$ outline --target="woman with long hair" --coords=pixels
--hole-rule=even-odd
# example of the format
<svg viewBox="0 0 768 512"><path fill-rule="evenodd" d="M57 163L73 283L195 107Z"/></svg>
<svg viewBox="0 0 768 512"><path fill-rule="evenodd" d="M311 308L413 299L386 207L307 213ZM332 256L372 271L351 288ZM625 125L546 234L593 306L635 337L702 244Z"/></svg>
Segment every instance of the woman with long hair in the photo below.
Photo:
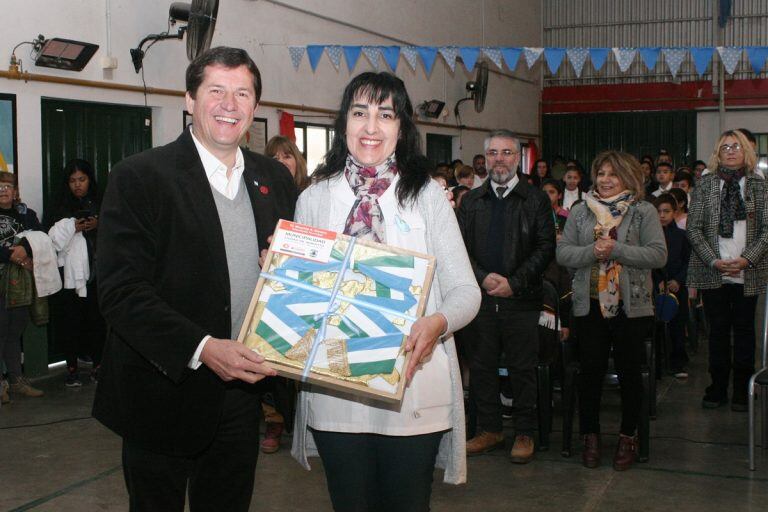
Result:
<svg viewBox="0 0 768 512"><path fill-rule="evenodd" d="M430 176L430 164L421 151L411 103L402 80L391 74L366 72L355 77L345 88L334 127L334 139L322 165L314 172L312 185L298 198L296 221L361 238L434 255L437 262L425 316L414 322L404 350L412 352L403 376L408 382L402 403L397 409L378 402L311 386L300 393L293 449L295 457L308 468L306 458L315 444L322 460L335 511L390 510L428 511L435 464L445 468L445 482L460 483L466 479L465 432L461 379L452 333L468 324L479 310L480 296L455 216L442 189Z"/></svg>
<svg viewBox="0 0 768 512"><path fill-rule="evenodd" d="M274 136L268 142L265 149L265 155L276 159L285 165L291 173L297 188L300 193L309 185L309 180L306 160L294 142L284 136Z"/></svg>
<svg viewBox="0 0 768 512"><path fill-rule="evenodd" d="M92 359L91 380L96 381L106 333L105 324L98 305L95 265L97 250L97 233L100 204L94 168L87 160L73 159L66 164L58 208L49 222L49 234L57 250L60 269L63 277L64 288L56 295L53 324L64 352L68 370L65 382L66 387L78 387L83 385L79 375L78 356L86 356ZM88 269L88 275L79 280L75 277L83 268Z"/></svg>
<svg viewBox="0 0 768 512"><path fill-rule="evenodd" d="M754 175L756 153L744 134L736 129L722 133L712 151L708 167L712 171L703 176L694 188L687 221L687 232L692 249L686 283L700 291L710 329L709 344L709 369L711 384L707 387L702 402L703 408L716 408L728 402L729 376L733 370L731 408L736 411L748 411L747 386L755 365L755 330L754 325L757 296L764 291L768 274L768 233L768 189L764 180Z"/></svg>
<svg viewBox="0 0 768 512"><path fill-rule="evenodd" d="M591 170L593 186L583 202L573 206L557 249L558 264L575 270L573 281L573 307L574 325L580 353L579 413L581 432L584 437L583 464L591 469L601 464L600 409L603 382L611 349L621 391L621 421L620 434L613 462L614 470L626 470L635 462L637 451L636 432L640 415L642 391L641 366L643 359L643 341L653 326L653 314L651 270L663 266L667 255L666 243L656 208L644 200L644 176L639 162L631 155L616 151L604 151L595 158Z"/></svg>

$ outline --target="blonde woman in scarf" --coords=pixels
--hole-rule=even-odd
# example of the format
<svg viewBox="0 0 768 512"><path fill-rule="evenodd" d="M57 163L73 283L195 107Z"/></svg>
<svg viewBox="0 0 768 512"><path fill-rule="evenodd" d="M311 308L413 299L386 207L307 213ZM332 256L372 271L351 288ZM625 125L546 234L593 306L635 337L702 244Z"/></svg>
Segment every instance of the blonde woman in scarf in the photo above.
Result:
<svg viewBox="0 0 768 512"><path fill-rule="evenodd" d="M579 412L581 433L584 437L583 464L591 469L601 464L601 444L599 414L603 381L611 349L621 388L621 419L620 434L613 462L614 470L628 470L637 458L637 431L642 395L641 370L644 338L651 332L653 312L651 270L665 265L667 253L663 231L655 207L644 200L643 172L638 161L631 155L616 151L604 151L595 158L591 171L593 186L583 202L573 207L557 249L558 263L574 271L573 288L573 309L575 333L579 347L581 370L579 389Z"/></svg>

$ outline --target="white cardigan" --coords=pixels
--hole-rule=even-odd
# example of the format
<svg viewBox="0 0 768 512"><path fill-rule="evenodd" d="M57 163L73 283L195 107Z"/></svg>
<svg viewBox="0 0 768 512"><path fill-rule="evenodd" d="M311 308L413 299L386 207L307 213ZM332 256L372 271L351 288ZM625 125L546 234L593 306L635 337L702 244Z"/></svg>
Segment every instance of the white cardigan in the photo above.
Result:
<svg viewBox="0 0 768 512"><path fill-rule="evenodd" d="M477 313L480 303L480 291L473 274L455 216L441 188L431 180L420 193L413 208L401 208L395 195L397 176L379 200L385 222L387 244L435 255L437 264L426 313L441 312L448 321L447 333L429 361L417 373L406 391L400 410L394 410L380 402L361 400L310 387L300 393L294 432L293 456L309 470L307 456L317 454L308 424L322 430L379 433L389 435L413 435L447 430L441 442L437 465L445 469L444 482L456 484L466 482L465 430L462 387L455 345L451 333L467 325ZM340 174L332 179L314 184L302 193L297 204L295 221L341 232L355 197L344 176Z"/></svg>
<svg viewBox="0 0 768 512"><path fill-rule="evenodd" d="M63 267L64 289L74 289L79 297L87 297L87 282L90 276L87 244L82 232L76 232L74 218L64 218L53 224L48 233L58 253L58 266Z"/></svg>

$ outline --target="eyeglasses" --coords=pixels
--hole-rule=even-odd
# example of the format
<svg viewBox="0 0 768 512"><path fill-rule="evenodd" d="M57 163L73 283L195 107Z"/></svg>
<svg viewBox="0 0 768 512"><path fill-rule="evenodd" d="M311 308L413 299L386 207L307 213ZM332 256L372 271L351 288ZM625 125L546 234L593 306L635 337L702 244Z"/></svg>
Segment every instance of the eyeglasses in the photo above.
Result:
<svg viewBox="0 0 768 512"><path fill-rule="evenodd" d="M15 188L14 187L14 186L10 184L0 184L0 192L1 192Z"/></svg>
<svg viewBox="0 0 768 512"><path fill-rule="evenodd" d="M742 147L739 143L734 143L732 144L724 144L719 147L720 153L738 152L741 151Z"/></svg>
<svg viewBox="0 0 768 512"><path fill-rule="evenodd" d="M505 157L509 157L513 155L518 153L518 151L513 151L509 149L504 149L500 151L493 149L491 150L487 150L485 153L487 157L496 157L501 154L501 155Z"/></svg>

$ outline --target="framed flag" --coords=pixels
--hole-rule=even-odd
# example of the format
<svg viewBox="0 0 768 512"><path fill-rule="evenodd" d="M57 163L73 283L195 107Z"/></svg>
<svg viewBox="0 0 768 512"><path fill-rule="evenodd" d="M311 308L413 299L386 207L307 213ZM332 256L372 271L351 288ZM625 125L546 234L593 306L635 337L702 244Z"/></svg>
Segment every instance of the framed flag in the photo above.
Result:
<svg viewBox="0 0 768 512"><path fill-rule="evenodd" d="M247 346L262 355L280 375L297 380L395 403L402 401L405 381L403 373L407 358L404 348L412 324L424 314L435 269L434 257L288 221L281 220L278 225L238 339Z"/></svg>

